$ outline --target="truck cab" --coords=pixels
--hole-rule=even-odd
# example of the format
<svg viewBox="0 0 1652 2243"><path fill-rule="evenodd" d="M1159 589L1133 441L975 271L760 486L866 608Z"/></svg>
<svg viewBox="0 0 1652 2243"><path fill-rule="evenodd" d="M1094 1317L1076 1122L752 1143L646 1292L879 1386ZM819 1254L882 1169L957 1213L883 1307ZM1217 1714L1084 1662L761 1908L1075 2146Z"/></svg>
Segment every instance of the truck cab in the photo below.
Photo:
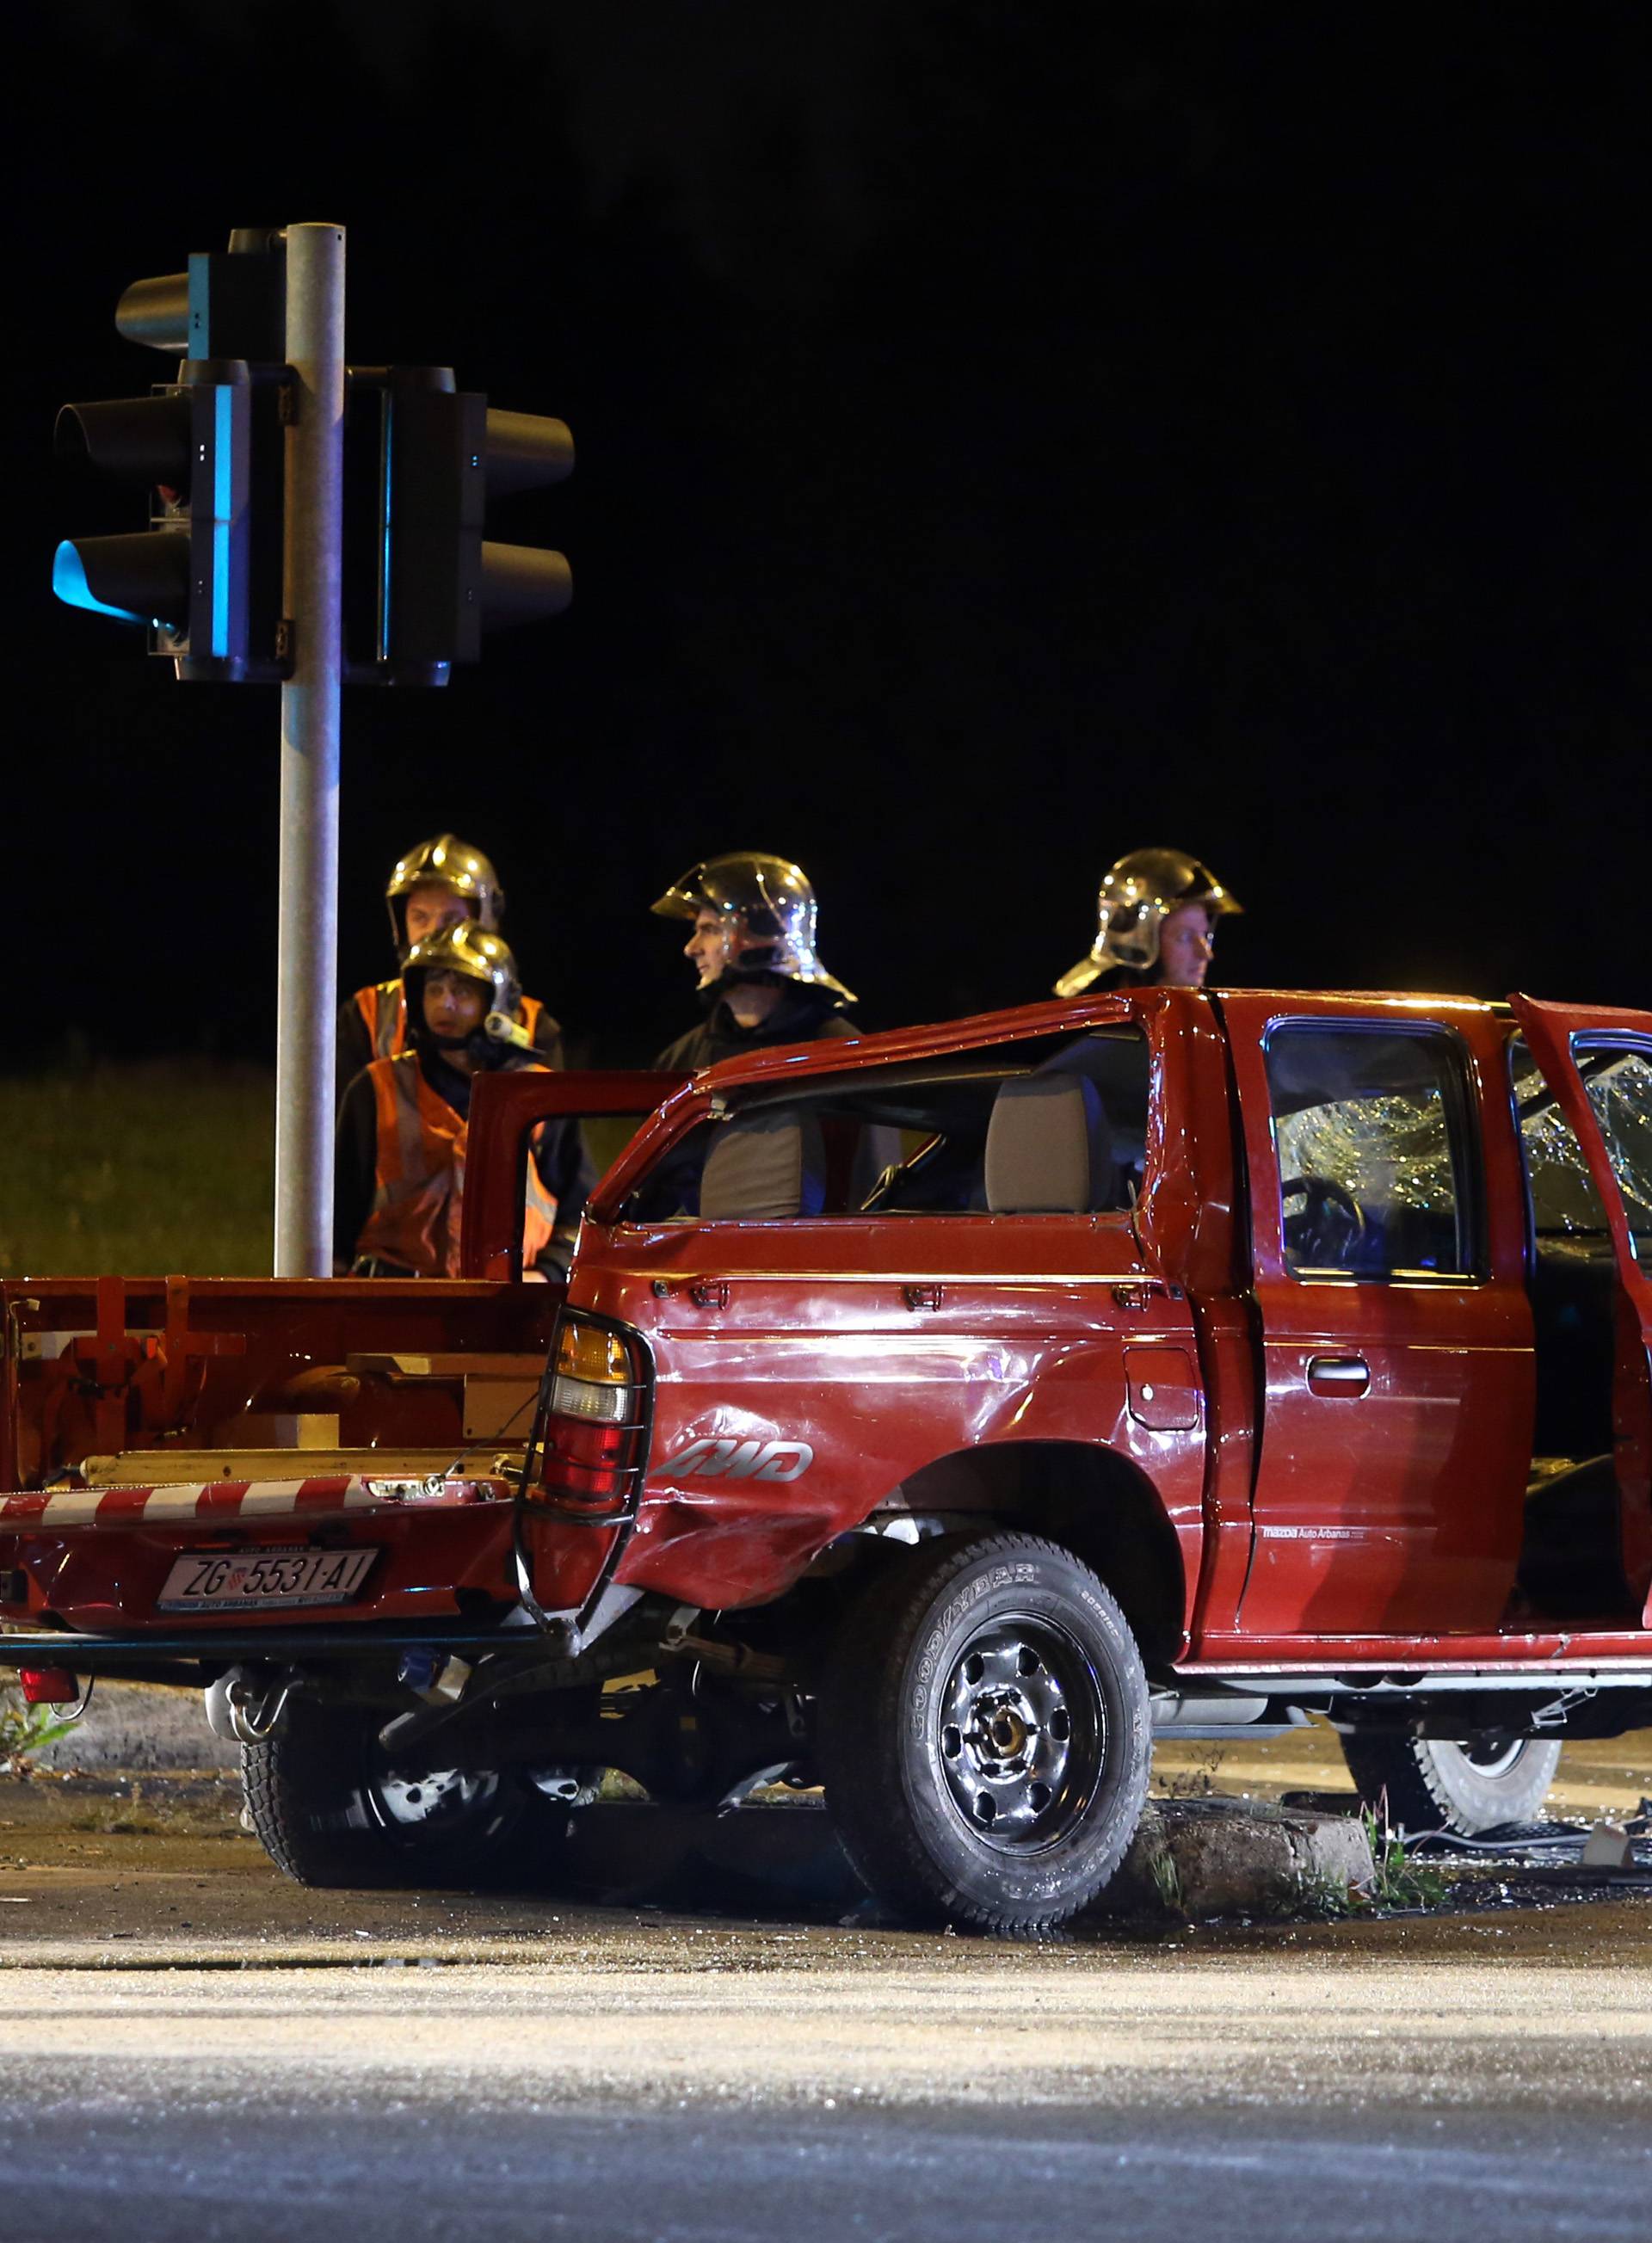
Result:
<svg viewBox="0 0 1652 2243"><path fill-rule="evenodd" d="M6 1287L10 1485L0 1514L1 1655L18 1664L205 1683L246 1746L253 1816L283 1866L320 1882L460 1874L491 1849L544 1847L611 1767L663 1797L732 1804L763 1779L823 1784L848 1851L873 1889L913 1916L1035 1930L1065 1920L1105 1886L1140 1816L1154 1738L1334 1722L1359 1787L1405 1824L1485 1828L1536 1810L1564 1735L1619 1734L1652 1712L1652 1016L1511 1000L1152 989L751 1056L673 1087L620 1077L523 1076L478 1086L462 1280L453 1287L289 1287L280 1365L219 1388L262 1423L310 1382L383 1380L315 1473L226 1480L205 1450L166 1478L215 1372L190 1336L251 1317L252 1289L228 1288L217 1317L138 1295ZM522 1283L514 1261L527 1133L549 1112L623 1116L562 1295ZM440 1315L451 1458L398 1455L389 1347L348 1346L353 1317L398 1331ZM134 1301L162 1359L146 1393L136 1357L118 1430L100 1365L132 1353ZM515 1427L470 1412L489 1368L516 1376Z"/></svg>

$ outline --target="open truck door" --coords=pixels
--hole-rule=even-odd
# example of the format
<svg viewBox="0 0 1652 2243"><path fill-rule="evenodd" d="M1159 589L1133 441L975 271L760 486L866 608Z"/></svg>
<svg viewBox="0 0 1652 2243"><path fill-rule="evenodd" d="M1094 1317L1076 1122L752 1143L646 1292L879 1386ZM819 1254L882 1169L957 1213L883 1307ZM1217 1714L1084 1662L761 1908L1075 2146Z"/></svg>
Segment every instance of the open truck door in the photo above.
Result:
<svg viewBox="0 0 1652 2243"><path fill-rule="evenodd" d="M480 1074L472 1085L471 1155L462 1212L461 1266L464 1276L507 1282L522 1278L523 1220L528 1166L539 1130L564 1118L583 1128L596 1172L606 1169L640 1123L688 1079L679 1072L618 1071L569 1073L535 1069L516 1073Z"/></svg>
<svg viewBox="0 0 1652 2243"><path fill-rule="evenodd" d="M1516 994L1510 1003L1541 1074L1574 1134L1600 1200L1614 1249L1618 1290L1612 1391L1613 1451L1624 1573L1633 1593L1644 1599L1641 1625L1652 1629L1652 1013L1544 1003Z"/></svg>

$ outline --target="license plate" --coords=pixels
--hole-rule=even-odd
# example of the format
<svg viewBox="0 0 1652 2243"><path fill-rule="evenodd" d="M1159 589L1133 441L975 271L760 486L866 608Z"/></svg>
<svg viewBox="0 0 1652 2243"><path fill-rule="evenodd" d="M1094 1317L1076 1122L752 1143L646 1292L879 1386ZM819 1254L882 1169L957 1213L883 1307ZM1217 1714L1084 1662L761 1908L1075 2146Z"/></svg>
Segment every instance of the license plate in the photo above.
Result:
<svg viewBox="0 0 1652 2243"><path fill-rule="evenodd" d="M274 1548L196 1555L179 1559L171 1569L156 1604L156 1610L258 1610L334 1605L354 1598L378 1552L376 1547L344 1549Z"/></svg>

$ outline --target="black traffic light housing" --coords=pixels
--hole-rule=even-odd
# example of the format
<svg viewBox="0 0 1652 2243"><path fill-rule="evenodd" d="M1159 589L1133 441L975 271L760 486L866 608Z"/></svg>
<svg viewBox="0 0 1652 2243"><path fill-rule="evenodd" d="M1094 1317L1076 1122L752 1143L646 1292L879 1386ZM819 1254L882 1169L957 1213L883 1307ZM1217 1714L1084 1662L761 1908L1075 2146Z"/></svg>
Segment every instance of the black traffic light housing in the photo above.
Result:
<svg viewBox="0 0 1652 2243"><path fill-rule="evenodd" d="M185 677L237 682L280 678L287 667L280 657L280 434L278 385L241 360L190 360L180 365L178 383L159 387L147 397L64 407L57 418L57 448L105 474L151 490L150 527L145 532L63 540L54 556L53 590L68 603L149 627L152 651L174 659Z"/></svg>
<svg viewBox="0 0 1652 2243"><path fill-rule="evenodd" d="M352 368L346 438L345 634L349 677L398 684L443 684L455 664L479 660L484 628L542 619L562 611L571 600L571 573L561 553L492 542L484 535L489 500L562 481L573 469L573 439L560 420L489 409L485 394L458 391L450 367Z"/></svg>
<svg viewBox="0 0 1652 2243"><path fill-rule="evenodd" d="M150 493L147 530L62 541L53 558L53 590L68 603L149 627L151 652L172 659L185 679L276 680L287 674L281 623L285 253L276 229L239 229L227 252L192 255L187 272L136 282L122 294L115 323L128 340L181 356L176 380L138 397L64 407L54 440L59 454Z"/></svg>

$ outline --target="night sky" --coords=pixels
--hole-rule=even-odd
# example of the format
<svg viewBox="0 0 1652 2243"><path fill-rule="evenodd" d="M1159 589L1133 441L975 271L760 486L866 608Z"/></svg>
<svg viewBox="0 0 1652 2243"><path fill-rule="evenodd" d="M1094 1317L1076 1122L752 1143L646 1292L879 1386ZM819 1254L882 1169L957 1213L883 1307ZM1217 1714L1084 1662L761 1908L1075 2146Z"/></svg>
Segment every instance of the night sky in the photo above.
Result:
<svg viewBox="0 0 1652 2243"><path fill-rule="evenodd" d="M346 694L341 965L346 988L390 969L381 884L403 846L448 826L495 854L526 982L597 1055L640 1060L695 1016L680 935L646 906L698 855L745 845L798 857L820 891L822 952L877 1026L1036 998L1089 946L1099 873L1129 846L1173 841L1202 853L1249 908L1221 932L1217 978L1236 983L1440 988L1644 1002L1648 701L1645 64L1631 8L1037 7L888 0L705 4L154 5L83 3L30 15L15 79L38 138L11 245L8 861L28 937L10 955L27 1030L3 1045L11 1068L62 1051L269 1053L273 1006L277 692L177 684L132 632L56 606L47 587L57 535L140 527L138 500L78 484L51 457L55 408L166 379L166 361L115 336L120 289L253 224L329 219L348 226L351 354L448 364L500 405L566 417L580 451L573 482L523 502L500 531L570 554L576 605L437 692Z"/></svg>

